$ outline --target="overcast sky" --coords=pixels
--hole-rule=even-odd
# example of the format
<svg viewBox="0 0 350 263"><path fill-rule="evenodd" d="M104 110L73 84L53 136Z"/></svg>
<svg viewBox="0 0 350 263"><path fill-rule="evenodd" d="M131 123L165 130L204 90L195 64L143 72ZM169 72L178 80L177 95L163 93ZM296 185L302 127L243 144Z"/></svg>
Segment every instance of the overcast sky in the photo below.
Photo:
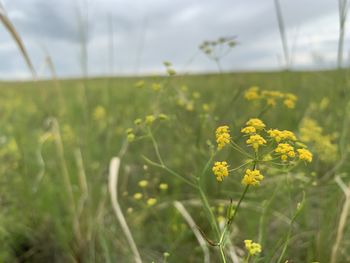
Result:
<svg viewBox="0 0 350 263"><path fill-rule="evenodd" d="M197 49L204 40L214 40L222 36L237 36L238 45L226 56L222 59L223 70L263 70L280 69L283 64L283 54L273 0L57 0L0 0L4 5L8 15L22 37L34 65L40 76L47 76L48 72L44 65L45 52L49 53L52 58L59 76L64 77L78 76L82 74L81 57L81 24L78 17L88 21L88 75L94 75L159 73L163 70L162 61L167 60L173 62L175 69L188 72L217 71L217 66ZM293 68L301 69L326 68L334 66L336 62L338 35L338 0L280 0L286 29L289 48L293 55ZM31 76L13 41L1 24L0 27L0 78L25 78ZM344 53L347 62L349 57L349 35L346 35Z"/></svg>

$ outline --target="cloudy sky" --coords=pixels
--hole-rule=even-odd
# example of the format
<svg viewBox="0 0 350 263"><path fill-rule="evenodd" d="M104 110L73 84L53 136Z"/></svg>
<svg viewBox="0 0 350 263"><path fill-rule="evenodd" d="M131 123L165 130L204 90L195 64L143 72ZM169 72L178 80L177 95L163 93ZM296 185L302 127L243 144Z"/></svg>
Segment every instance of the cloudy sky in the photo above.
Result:
<svg viewBox="0 0 350 263"><path fill-rule="evenodd" d="M283 54L273 0L55 0L0 0L4 6L9 17L22 37L35 67L40 76L47 76L48 72L44 62L46 52L52 57L57 73L61 77L74 77L82 74L81 56L82 44L81 38L82 26L88 29L87 45L88 63L88 74L92 76L101 75L150 74L163 72L162 60L173 61L175 69L186 72L217 71L216 64L198 50L198 46L205 40L214 40L222 36L237 36L238 45L221 60L223 70L263 70L280 69L283 64ZM336 64L338 33L338 0L280 0L286 29L289 48L292 55L292 67L298 69L329 68ZM15 45L6 30L0 24L0 78L5 79L30 77L29 72ZM349 35L346 35L344 54L346 61L349 57Z"/></svg>

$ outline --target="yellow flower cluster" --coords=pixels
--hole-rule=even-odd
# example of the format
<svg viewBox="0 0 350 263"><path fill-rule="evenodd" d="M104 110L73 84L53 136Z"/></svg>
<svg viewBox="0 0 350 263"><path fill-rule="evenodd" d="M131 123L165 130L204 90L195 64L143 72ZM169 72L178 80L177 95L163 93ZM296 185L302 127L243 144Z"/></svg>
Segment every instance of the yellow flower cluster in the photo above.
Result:
<svg viewBox="0 0 350 263"><path fill-rule="evenodd" d="M265 145L266 143L266 141L261 135L257 134L253 134L255 135L251 135L247 141L246 139L246 142L247 144L252 146L256 152L258 149L261 145Z"/></svg>
<svg viewBox="0 0 350 263"><path fill-rule="evenodd" d="M335 136L328 134L324 134L323 130L320 126L316 120L309 118L305 118L301 123L300 129L300 133L301 141L308 143L312 143L313 149L317 154L320 160L324 162L331 162L335 161L338 157L338 148L337 144L333 143Z"/></svg>
<svg viewBox="0 0 350 263"><path fill-rule="evenodd" d="M250 100L256 100L260 98L259 91L259 87L255 86L250 87L247 91L246 91L244 95L245 99Z"/></svg>
<svg viewBox="0 0 350 263"><path fill-rule="evenodd" d="M229 127L225 125L223 126L219 126L216 130L216 141L218 145L218 149L222 149L225 145L229 144L231 139L230 134Z"/></svg>
<svg viewBox="0 0 350 263"><path fill-rule="evenodd" d="M262 249L261 245L257 243L255 243L251 240L244 240L245 246L245 247L250 255L254 256L255 255L261 253Z"/></svg>
<svg viewBox="0 0 350 263"><path fill-rule="evenodd" d="M226 161L222 161L224 162L215 162L215 163L212 169L213 172L216 177L217 181L221 182L222 180L223 182L223 178L228 176L229 172L228 171L228 165Z"/></svg>
<svg viewBox="0 0 350 263"><path fill-rule="evenodd" d="M285 94L285 98L283 102L286 107L291 109L295 108L295 103L296 105L297 98L294 94L290 93L286 93L288 94Z"/></svg>
<svg viewBox="0 0 350 263"><path fill-rule="evenodd" d="M280 155L282 161L286 161L290 156L291 158L295 157L294 147L287 143L279 143L276 148L275 151L277 153L281 155L281 157Z"/></svg>
<svg viewBox="0 0 350 263"><path fill-rule="evenodd" d="M299 153L299 158L300 160L304 160L308 162L312 162L312 157L313 157L311 152L309 150L305 149L297 149L298 155Z"/></svg>
<svg viewBox="0 0 350 263"><path fill-rule="evenodd" d="M279 100L283 99L283 103L286 107L291 109L294 108L297 100L297 96L291 93L283 93L279 91L271 90L263 90L256 86L253 86L246 90L244 94L245 99L249 101L256 100L265 99L267 104L273 106L277 105L277 100Z"/></svg>
<svg viewBox="0 0 350 263"><path fill-rule="evenodd" d="M266 126L260 119L256 118L252 118L246 122L246 124L249 128L249 126L253 127L258 130L261 130L265 128Z"/></svg>
<svg viewBox="0 0 350 263"><path fill-rule="evenodd" d="M102 106L100 105L96 107L93 112L93 119L96 121L102 121L106 118L107 114L106 109Z"/></svg>
<svg viewBox="0 0 350 263"><path fill-rule="evenodd" d="M257 131L262 131L266 126L264 123L264 122L257 118L252 118L246 122L246 124L247 126L241 129L241 132L247 134L251 135L250 136L246 141L247 144L253 147L256 152L260 146L266 144L266 140L260 135L255 133L259 132Z"/></svg>
<svg viewBox="0 0 350 263"><path fill-rule="evenodd" d="M247 169L241 183L245 185L251 185L256 186L260 184L260 180L261 182L264 178L264 177L260 172L260 171L256 169L254 170Z"/></svg>
<svg viewBox="0 0 350 263"><path fill-rule="evenodd" d="M281 131L277 129L271 129L266 132L268 133L270 137L274 138L276 142L284 141L287 140L296 141L297 139L294 133L290 131L286 130Z"/></svg>

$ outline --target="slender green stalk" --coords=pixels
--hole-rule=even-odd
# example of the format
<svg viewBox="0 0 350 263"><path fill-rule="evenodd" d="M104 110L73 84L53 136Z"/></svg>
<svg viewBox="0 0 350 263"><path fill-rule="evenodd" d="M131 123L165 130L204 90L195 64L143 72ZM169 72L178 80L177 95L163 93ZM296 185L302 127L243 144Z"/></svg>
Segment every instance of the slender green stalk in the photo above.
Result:
<svg viewBox="0 0 350 263"><path fill-rule="evenodd" d="M286 67L288 70L289 66L289 54L287 40L285 29L282 12L281 9L280 5L279 0L274 0L275 8L278 22L279 30L283 48L283 52L285 60Z"/></svg>

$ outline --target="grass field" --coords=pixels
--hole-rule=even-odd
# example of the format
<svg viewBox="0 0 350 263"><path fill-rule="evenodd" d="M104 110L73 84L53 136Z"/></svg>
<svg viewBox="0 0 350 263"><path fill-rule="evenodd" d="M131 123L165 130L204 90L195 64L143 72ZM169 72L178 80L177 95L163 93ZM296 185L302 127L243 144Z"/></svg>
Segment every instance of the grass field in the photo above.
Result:
<svg viewBox="0 0 350 263"><path fill-rule="evenodd" d="M243 73L134 78L101 78L81 80L22 82L0 82L0 170L0 262L134 262L136 257L125 232L114 212L108 188L110 160L117 155L121 160L118 184L118 201L143 262L232 262L231 257L238 262L344 262L350 262L350 229L346 226L350 199L348 149L349 112L347 71ZM258 117L270 128L293 131L314 155L311 163L294 160L276 164L260 161L259 168L265 176L259 187L251 186L241 203L237 203L245 188L241 183L245 170L244 164L255 151L245 143L241 129L249 119ZM294 108L287 108L278 96L271 98L277 102L275 106L267 105L268 94L254 101L245 99L250 86L258 86L262 89L295 94L298 98ZM229 125L231 138L247 155L227 147L216 151L215 130L220 125ZM216 180L211 168L215 161L227 161L233 170L221 183ZM224 243L213 247L210 242L217 242L231 213L237 212ZM262 252L248 257L244 242L247 238L262 245Z"/></svg>

